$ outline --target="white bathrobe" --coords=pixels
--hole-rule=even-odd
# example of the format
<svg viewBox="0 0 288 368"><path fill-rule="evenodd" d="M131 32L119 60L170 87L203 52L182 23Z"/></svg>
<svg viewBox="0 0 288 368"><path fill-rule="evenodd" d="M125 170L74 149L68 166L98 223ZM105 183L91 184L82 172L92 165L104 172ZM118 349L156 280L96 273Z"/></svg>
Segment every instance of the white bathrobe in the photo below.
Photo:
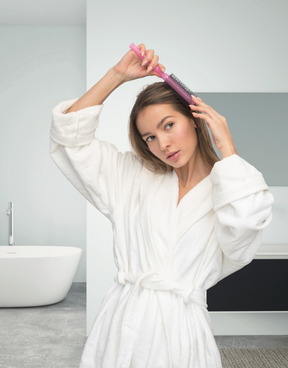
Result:
<svg viewBox="0 0 288 368"><path fill-rule="evenodd" d="M164 175L155 174L145 168L133 152L120 153L112 144L98 141L94 136L102 106L95 106L67 114L62 114L75 100L60 103L53 111L53 122L51 130L51 155L57 166L86 199L110 219L113 227L115 260L118 270L114 283L107 293L85 346L80 367L87 368L221 368L220 355L215 342L206 305L206 290L223 278L251 262L261 243L261 230L271 221L271 208L273 200L261 173L237 155L233 155L216 163L209 175L195 186L177 205L179 188L177 175L174 171Z"/></svg>

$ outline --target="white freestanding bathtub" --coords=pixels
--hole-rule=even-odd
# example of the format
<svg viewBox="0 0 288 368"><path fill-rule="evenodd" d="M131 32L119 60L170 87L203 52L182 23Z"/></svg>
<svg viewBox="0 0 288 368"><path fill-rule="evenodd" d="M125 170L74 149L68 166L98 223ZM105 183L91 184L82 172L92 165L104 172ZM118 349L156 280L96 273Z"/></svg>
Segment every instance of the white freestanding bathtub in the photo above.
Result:
<svg viewBox="0 0 288 368"><path fill-rule="evenodd" d="M59 302L65 298L70 288L79 263L82 251L80 248L61 246L0 246L0 307L27 307L47 305Z"/></svg>

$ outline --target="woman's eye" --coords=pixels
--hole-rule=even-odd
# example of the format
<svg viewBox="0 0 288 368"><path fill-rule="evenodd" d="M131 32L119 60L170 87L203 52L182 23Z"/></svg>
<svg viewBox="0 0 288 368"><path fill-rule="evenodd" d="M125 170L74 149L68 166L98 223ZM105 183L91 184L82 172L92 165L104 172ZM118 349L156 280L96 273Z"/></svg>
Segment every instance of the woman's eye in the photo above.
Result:
<svg viewBox="0 0 288 368"><path fill-rule="evenodd" d="M148 138L147 136L146 142L150 142L154 140L152 139L156 138L153 136L149 136Z"/></svg>
<svg viewBox="0 0 288 368"><path fill-rule="evenodd" d="M174 124L174 123L171 122L171 123L166 124L165 129L169 129L167 130L171 129Z"/></svg>

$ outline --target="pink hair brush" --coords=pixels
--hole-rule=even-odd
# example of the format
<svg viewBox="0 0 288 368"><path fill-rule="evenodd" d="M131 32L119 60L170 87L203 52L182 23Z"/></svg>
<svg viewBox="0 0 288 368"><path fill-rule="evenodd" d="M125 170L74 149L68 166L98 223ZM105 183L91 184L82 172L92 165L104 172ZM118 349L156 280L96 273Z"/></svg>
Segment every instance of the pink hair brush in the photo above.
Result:
<svg viewBox="0 0 288 368"><path fill-rule="evenodd" d="M192 95L196 96L192 91L173 74L169 75L161 71L159 66L157 65L154 69L155 72L180 96L186 103L190 105L194 105L195 104L192 99L191 96ZM146 55L141 55L141 54L140 50L136 47L134 43L130 44L130 49L134 51L142 60L145 59Z"/></svg>

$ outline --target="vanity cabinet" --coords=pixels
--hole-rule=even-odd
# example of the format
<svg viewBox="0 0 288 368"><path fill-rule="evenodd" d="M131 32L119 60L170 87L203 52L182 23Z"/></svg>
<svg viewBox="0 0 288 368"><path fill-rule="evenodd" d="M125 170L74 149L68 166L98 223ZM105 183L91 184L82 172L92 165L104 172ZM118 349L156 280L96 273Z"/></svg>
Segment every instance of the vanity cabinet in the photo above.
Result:
<svg viewBox="0 0 288 368"><path fill-rule="evenodd" d="M225 311L288 311L288 245L262 245L254 260L249 264L240 270L227 277L211 288L207 292L207 298L208 310L212 312Z"/></svg>

